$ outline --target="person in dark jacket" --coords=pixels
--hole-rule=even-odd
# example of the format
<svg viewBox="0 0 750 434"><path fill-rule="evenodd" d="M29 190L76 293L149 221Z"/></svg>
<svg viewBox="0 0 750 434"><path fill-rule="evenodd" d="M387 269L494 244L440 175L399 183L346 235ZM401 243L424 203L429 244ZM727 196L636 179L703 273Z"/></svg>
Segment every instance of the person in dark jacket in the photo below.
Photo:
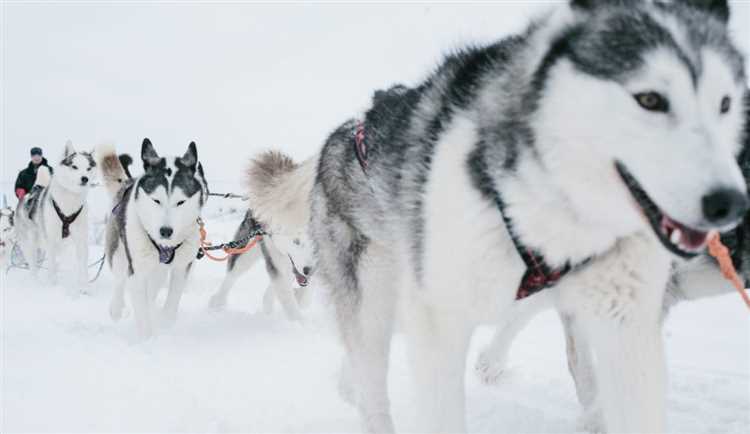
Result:
<svg viewBox="0 0 750 434"><path fill-rule="evenodd" d="M22 200L25 195L31 191L35 183L38 170L40 166L46 166L50 169L50 173L52 173L52 169L43 155L42 149L38 147L33 147L30 152L31 160L26 168L20 171L16 180L15 187L15 193L18 199Z"/></svg>

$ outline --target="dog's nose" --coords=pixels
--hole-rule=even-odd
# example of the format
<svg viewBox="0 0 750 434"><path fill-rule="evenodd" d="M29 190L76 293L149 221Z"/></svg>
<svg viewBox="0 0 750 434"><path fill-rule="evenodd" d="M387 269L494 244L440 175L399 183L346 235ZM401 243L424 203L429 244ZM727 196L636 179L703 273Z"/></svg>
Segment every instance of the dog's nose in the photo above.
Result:
<svg viewBox="0 0 750 434"><path fill-rule="evenodd" d="M306 266L304 267L303 268L302 273L306 276L310 275L312 268L310 266Z"/></svg>
<svg viewBox="0 0 750 434"><path fill-rule="evenodd" d="M740 219L747 211L749 206L747 195L735 189L720 189L706 195L702 199L702 206L705 219L709 222L718 226L730 224Z"/></svg>
<svg viewBox="0 0 750 434"><path fill-rule="evenodd" d="M165 239L169 239L172 235L173 234L173 230L171 227L167 227L165 226L160 228L160 233L161 237Z"/></svg>
<svg viewBox="0 0 750 434"><path fill-rule="evenodd" d="M88 183L89 179L88 177L84 176L82 177L81 178L81 182L84 186L85 185Z"/></svg>

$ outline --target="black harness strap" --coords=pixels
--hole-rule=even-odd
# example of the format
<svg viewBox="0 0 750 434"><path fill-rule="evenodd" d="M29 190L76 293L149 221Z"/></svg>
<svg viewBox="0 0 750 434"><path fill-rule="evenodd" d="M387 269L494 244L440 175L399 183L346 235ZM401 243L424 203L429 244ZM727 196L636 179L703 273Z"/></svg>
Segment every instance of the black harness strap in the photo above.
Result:
<svg viewBox="0 0 750 434"><path fill-rule="evenodd" d="M51 200L57 215L62 223L62 239L67 238L70 234L70 226L79 216L83 209L83 205L73 214L68 216L63 213L54 199Z"/></svg>
<svg viewBox="0 0 750 434"><path fill-rule="evenodd" d="M517 290L516 299L520 300L540 291L554 286L568 273L572 270L588 263L590 259L587 259L574 267L567 261L563 267L555 269L551 268L545 261L543 256L538 252L525 246L514 231L512 221L506 211L506 206L499 192L495 191L495 200L504 222L510 237L518 253L526 265L526 269Z"/></svg>

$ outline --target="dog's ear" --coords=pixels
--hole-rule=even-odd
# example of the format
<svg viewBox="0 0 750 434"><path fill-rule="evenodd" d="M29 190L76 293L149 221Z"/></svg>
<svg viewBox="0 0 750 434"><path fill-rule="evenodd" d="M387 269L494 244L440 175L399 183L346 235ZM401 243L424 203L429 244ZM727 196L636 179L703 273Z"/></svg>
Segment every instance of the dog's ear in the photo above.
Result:
<svg viewBox="0 0 750 434"><path fill-rule="evenodd" d="M728 23L730 16L730 8L727 0L682 0L687 4L695 8L706 12L714 16L724 23Z"/></svg>
<svg viewBox="0 0 750 434"><path fill-rule="evenodd" d="M181 163L190 168L195 169L197 164L198 164L197 149L195 142L191 142L188 147L186 152L181 159Z"/></svg>
<svg viewBox="0 0 750 434"><path fill-rule="evenodd" d="M63 158L63 160L67 158L76 152L72 142L71 140L67 140L64 147Z"/></svg>
<svg viewBox="0 0 750 434"><path fill-rule="evenodd" d="M142 144L141 156L143 161L144 171L155 165L159 162L160 158L149 139L145 138Z"/></svg>

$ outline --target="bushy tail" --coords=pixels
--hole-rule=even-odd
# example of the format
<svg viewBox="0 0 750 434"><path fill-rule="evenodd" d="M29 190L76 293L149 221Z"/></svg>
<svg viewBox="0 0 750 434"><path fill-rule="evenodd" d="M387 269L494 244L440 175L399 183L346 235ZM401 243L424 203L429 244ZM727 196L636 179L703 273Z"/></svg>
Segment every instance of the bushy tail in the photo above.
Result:
<svg viewBox="0 0 750 434"><path fill-rule="evenodd" d="M105 188L112 199L116 198L118 192L131 178L129 167L133 161L128 154L118 155L114 146L110 145L101 145L96 148L95 154Z"/></svg>
<svg viewBox="0 0 750 434"><path fill-rule="evenodd" d="M261 221L283 230L296 231L304 227L309 219L310 209L310 194L314 183L317 164L317 155L299 163L294 162L292 158L279 151L267 151L252 158L247 168L247 182L249 202L254 215Z"/></svg>

